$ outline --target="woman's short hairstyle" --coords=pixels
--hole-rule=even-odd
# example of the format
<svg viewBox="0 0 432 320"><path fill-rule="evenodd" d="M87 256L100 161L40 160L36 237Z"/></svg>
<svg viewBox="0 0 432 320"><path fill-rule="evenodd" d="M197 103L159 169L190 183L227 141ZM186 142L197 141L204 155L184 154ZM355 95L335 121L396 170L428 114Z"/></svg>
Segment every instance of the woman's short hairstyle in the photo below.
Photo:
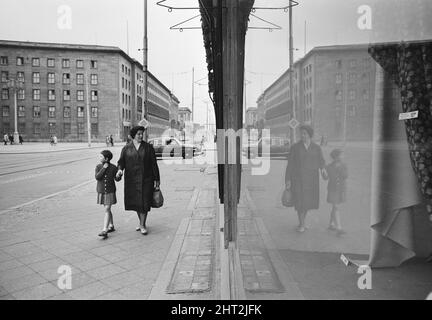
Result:
<svg viewBox="0 0 432 320"><path fill-rule="evenodd" d="M339 158L339 157L342 153L343 151L342 150L337 148L337 149L332 150L330 154L331 158L335 160L335 159Z"/></svg>
<svg viewBox="0 0 432 320"><path fill-rule="evenodd" d="M107 150L103 150L101 153L104 157L104 158L108 159L109 162L113 157L113 155L111 151Z"/></svg>
<svg viewBox="0 0 432 320"><path fill-rule="evenodd" d="M300 125L300 130L303 130L307 132L310 138L312 138L314 134L314 129L309 125L302 125L301 127Z"/></svg>
<svg viewBox="0 0 432 320"><path fill-rule="evenodd" d="M144 133L145 129L143 126L136 126L134 127L130 130L130 137L131 135L132 139L134 139L138 131L143 131Z"/></svg>

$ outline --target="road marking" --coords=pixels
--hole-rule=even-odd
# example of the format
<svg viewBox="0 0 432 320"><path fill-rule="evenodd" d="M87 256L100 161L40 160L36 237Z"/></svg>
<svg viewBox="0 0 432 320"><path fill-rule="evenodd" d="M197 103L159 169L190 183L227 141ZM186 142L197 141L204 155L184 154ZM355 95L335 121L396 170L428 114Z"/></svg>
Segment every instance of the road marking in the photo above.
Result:
<svg viewBox="0 0 432 320"><path fill-rule="evenodd" d="M94 179L87 181L74 186L64 190L45 196L42 197L16 206L3 210L0 211L0 215L1 215L7 212L15 210L20 208L37 202L43 200L54 197L61 194L86 185L91 183L94 182Z"/></svg>
<svg viewBox="0 0 432 320"><path fill-rule="evenodd" d="M14 182L16 182L33 178L42 176L48 174L52 173L52 171L48 171L46 172L35 174L28 175L21 177L11 179L2 181L1 180L0 185L6 184Z"/></svg>

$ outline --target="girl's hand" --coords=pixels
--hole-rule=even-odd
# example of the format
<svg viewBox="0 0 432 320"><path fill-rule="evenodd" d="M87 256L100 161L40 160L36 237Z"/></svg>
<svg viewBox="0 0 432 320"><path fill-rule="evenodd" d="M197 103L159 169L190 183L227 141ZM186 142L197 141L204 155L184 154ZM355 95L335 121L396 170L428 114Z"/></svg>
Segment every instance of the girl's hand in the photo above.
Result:
<svg viewBox="0 0 432 320"><path fill-rule="evenodd" d="M109 164L108 163L104 163L103 168L108 168L109 166Z"/></svg>
<svg viewBox="0 0 432 320"><path fill-rule="evenodd" d="M121 178L123 174L121 170L118 170L117 174L116 175L117 178Z"/></svg>

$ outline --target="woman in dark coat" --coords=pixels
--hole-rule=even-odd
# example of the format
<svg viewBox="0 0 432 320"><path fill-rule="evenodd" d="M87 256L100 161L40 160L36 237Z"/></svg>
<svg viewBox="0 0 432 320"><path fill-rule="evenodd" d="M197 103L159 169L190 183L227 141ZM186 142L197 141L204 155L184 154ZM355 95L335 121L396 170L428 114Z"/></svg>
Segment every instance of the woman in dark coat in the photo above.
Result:
<svg viewBox="0 0 432 320"><path fill-rule="evenodd" d="M321 147L312 141L313 133L313 128L304 124L300 129L301 135L301 140L292 146L288 158L288 164L286 169L285 178L286 188L291 190L294 206L297 212L299 221L298 232L304 232L306 215L308 211L319 208L319 170L323 175L325 168L325 161L322 152Z"/></svg>
<svg viewBox="0 0 432 320"><path fill-rule="evenodd" d="M154 149L152 145L142 140L145 128L141 126L137 126L130 129L130 135L133 139L132 142L123 147L118 164L118 169L117 176L121 177L124 169L124 198L125 210L129 210L136 211L141 225L135 229L145 235L147 234L146 223L147 215L151 208L151 204L153 196L154 189L159 187L160 183L160 176Z"/></svg>

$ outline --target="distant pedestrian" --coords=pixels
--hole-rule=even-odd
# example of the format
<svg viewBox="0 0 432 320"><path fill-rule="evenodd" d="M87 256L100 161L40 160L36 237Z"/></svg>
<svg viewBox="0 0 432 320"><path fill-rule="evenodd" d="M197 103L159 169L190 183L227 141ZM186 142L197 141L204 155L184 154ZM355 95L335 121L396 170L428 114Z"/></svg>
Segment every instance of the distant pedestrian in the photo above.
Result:
<svg viewBox="0 0 432 320"><path fill-rule="evenodd" d="M9 141L9 137L7 133L5 133L3 138L4 140L4 145L8 145L7 144Z"/></svg>
<svg viewBox="0 0 432 320"><path fill-rule="evenodd" d="M106 146L109 147L111 143L110 142L110 136L107 135L106 138Z"/></svg>
<svg viewBox="0 0 432 320"><path fill-rule="evenodd" d="M110 144L113 148L114 144L114 140L112 135L109 136Z"/></svg>
<svg viewBox="0 0 432 320"><path fill-rule="evenodd" d="M19 142L22 146L23 142L23 138L20 134L19 136Z"/></svg>
<svg viewBox="0 0 432 320"><path fill-rule="evenodd" d="M54 145L54 141L53 136L50 136L50 145L53 146Z"/></svg>
<svg viewBox="0 0 432 320"><path fill-rule="evenodd" d="M14 138L13 134L9 134L9 140L11 145L15 144L14 143Z"/></svg>
<svg viewBox="0 0 432 320"><path fill-rule="evenodd" d="M108 233L115 231L113 220L113 215L111 210L111 206L117 203L116 194L116 190L115 181L121 181L121 176L116 178L117 171L117 167L109 162L113 159L113 154L108 150L104 150L99 155L101 163L96 166L95 173L95 177L97 181L97 203L104 206L105 212L103 228L102 232L98 235L104 239L108 238Z"/></svg>
<svg viewBox="0 0 432 320"><path fill-rule="evenodd" d="M319 171L322 175L325 168L325 161L320 146L312 141L314 131L312 127L308 125L304 125L300 127L301 137L301 141L297 142L290 148L290 152L288 156L288 162L285 175L285 179L286 189L291 191L293 203L298 215L299 223L297 230L299 232L304 232L306 227L305 223L307 212L319 208Z"/></svg>
<svg viewBox="0 0 432 320"><path fill-rule="evenodd" d="M338 206L346 201L346 181L348 177L348 172L346 164L343 161L343 153L341 149L334 149L330 154L332 161L329 165L326 166L326 172L324 176L324 180L328 180L328 184L327 191L328 189L327 202L332 205L330 216L329 229L332 230L336 230L338 235L344 234L345 232L342 228L340 219L339 210Z"/></svg>
<svg viewBox="0 0 432 320"><path fill-rule="evenodd" d="M54 145L57 145L58 140L57 139L56 135L53 136L53 141Z"/></svg>
<svg viewBox="0 0 432 320"><path fill-rule="evenodd" d="M148 213L151 209L151 205L153 198L153 194L154 190L159 188L160 182L160 175L155 153L153 146L143 140L145 128L141 126L135 126L130 131L130 135L133 140L123 147L118 164L118 170L117 177L121 177L124 169L125 178L124 185L124 200L125 210L135 211L139 219L139 225L135 231L141 231L141 234L146 235L148 234L146 223Z"/></svg>

